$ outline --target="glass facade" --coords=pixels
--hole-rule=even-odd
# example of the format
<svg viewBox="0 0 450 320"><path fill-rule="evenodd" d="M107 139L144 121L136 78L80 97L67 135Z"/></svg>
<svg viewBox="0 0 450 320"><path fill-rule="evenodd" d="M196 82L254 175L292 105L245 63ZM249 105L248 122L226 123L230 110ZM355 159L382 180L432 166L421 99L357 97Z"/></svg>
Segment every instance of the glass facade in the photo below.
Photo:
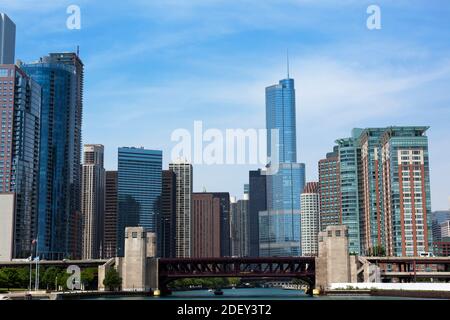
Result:
<svg viewBox="0 0 450 320"><path fill-rule="evenodd" d="M428 252L432 250L432 243L433 237L432 226L429 173L428 139L425 134L427 127L388 127L384 128L353 129L351 138L342 139L338 140L342 224L347 225L349 229L349 251L360 254L369 255L379 254L384 252L389 256L417 256L422 252ZM375 248L382 251L376 253Z"/></svg>
<svg viewBox="0 0 450 320"><path fill-rule="evenodd" d="M137 226L144 227L147 232L157 232L157 222L159 218L161 202L162 182L162 151L148 150L141 148L119 148L118 155L118 238L117 248L119 257L124 255L124 238L125 228Z"/></svg>
<svg viewBox="0 0 450 320"><path fill-rule="evenodd" d="M305 185L305 165L297 163L296 136L296 108L294 79L283 79L279 84L266 88L266 127L268 131L267 149L268 153L268 175L266 180L267 186L267 211L259 212L259 228L260 256L301 256L300 195ZM272 136L274 129L278 134L278 139L273 145L272 140L277 140Z"/></svg>
<svg viewBox="0 0 450 320"><path fill-rule="evenodd" d="M47 62L42 60L36 63L23 65L23 69L42 87L42 100L40 138L41 142L39 159L40 165L39 175L38 254L43 258L50 260L68 258L75 256L71 246L70 238L72 218L79 212L72 206L71 193L76 183L75 178L78 174L80 169L80 161L73 158L73 148L76 132L74 117L76 106L76 94L77 76L75 67L58 63Z"/></svg>
<svg viewBox="0 0 450 320"><path fill-rule="evenodd" d="M251 171L249 173L249 243L249 255L252 257L259 257L259 212L267 210L267 196L266 187L267 189L266 179L267 175L261 170Z"/></svg>
<svg viewBox="0 0 450 320"><path fill-rule="evenodd" d="M341 209L342 224L348 226L349 244L349 252L358 254L361 253L361 241L360 214L361 210L360 205L360 193L359 168L358 164L360 156L360 151L357 138L361 132L359 130L353 132L352 138L342 139L337 141L339 148L340 174Z"/></svg>
<svg viewBox="0 0 450 320"><path fill-rule="evenodd" d="M23 70L13 65L0 65L0 102L1 124L0 147L0 193L15 193L14 236L14 247L13 258L28 258L32 253L31 243L37 236L37 217L39 157L39 135L41 100L41 89L39 85L27 76Z"/></svg>

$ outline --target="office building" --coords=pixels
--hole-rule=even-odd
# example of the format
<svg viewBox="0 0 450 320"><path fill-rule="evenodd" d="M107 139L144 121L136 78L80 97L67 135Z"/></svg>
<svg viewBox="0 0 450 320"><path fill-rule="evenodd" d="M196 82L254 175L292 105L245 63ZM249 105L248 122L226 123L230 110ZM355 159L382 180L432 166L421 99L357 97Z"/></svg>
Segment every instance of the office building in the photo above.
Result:
<svg viewBox="0 0 450 320"><path fill-rule="evenodd" d="M15 193L14 218L14 247L13 254L14 258L27 258L35 251L31 246L32 241L38 236L38 190L40 127L41 97L41 87L20 68L14 65L0 65L0 102L1 124L0 147L0 194L7 193ZM6 211L10 209L8 204ZM0 211L4 209L0 207Z"/></svg>
<svg viewBox="0 0 450 320"><path fill-rule="evenodd" d="M268 164L267 169L268 173L267 180L267 211L259 212L259 219L260 247L259 252L260 256L301 256L301 237L300 196L305 184L305 165L297 163L296 110L294 80L288 77L277 84L266 88L266 117Z"/></svg>
<svg viewBox="0 0 450 320"><path fill-rule="evenodd" d="M215 192L211 194L216 198L214 199L219 199L220 211L220 245L221 249L220 253L222 257L227 257L231 256L231 241L230 218L230 194L225 192Z"/></svg>
<svg viewBox="0 0 450 320"><path fill-rule="evenodd" d="M231 196L230 199L230 222L231 244L232 257L237 257L238 247L239 246L238 241L237 226L235 226L235 225L237 218L238 209L237 204L237 199L235 196Z"/></svg>
<svg viewBox="0 0 450 320"><path fill-rule="evenodd" d="M320 160L318 165L319 171L319 189L320 211L320 226L321 232L325 230L327 226L342 225L341 206L340 179L340 173L339 150L337 146L336 146L333 151L327 154L325 159Z"/></svg>
<svg viewBox="0 0 450 320"><path fill-rule="evenodd" d="M198 258L201 257L221 257L221 199L213 194L211 193L193 193L192 196L192 257Z"/></svg>
<svg viewBox="0 0 450 320"><path fill-rule="evenodd" d="M143 148L131 148L126 147L118 149L118 235L117 250L119 256L123 256L125 227L143 227L148 232L157 233L157 222L160 217L160 206L162 186L162 151L151 150L147 150Z"/></svg>
<svg viewBox="0 0 450 320"><path fill-rule="evenodd" d="M84 145L84 162L82 168L82 218L83 224L82 259L98 259L103 257L104 243L103 244L104 232L105 189L104 149L104 145Z"/></svg>
<svg viewBox="0 0 450 320"><path fill-rule="evenodd" d="M159 247L160 250L159 255L165 258L175 258L176 256L176 215L176 174L171 170L164 170L162 174L162 185L161 208L161 218L160 220L161 226L158 231Z"/></svg>
<svg viewBox="0 0 450 320"><path fill-rule="evenodd" d="M450 221L446 221L441 224L441 238L450 238Z"/></svg>
<svg viewBox="0 0 450 320"><path fill-rule="evenodd" d="M176 234L175 241L176 239L176 257L179 258L191 257L192 252L191 249L191 225L192 203L193 181L193 169L192 165L182 160L169 164L169 169L175 173L176 177L176 226L175 230Z"/></svg>
<svg viewBox="0 0 450 320"><path fill-rule="evenodd" d="M243 199L236 201L232 196L230 206L231 233L232 251L232 256L239 257L245 257L249 256L250 247L249 234L250 225L249 220L249 198L248 193L245 193Z"/></svg>
<svg viewBox="0 0 450 320"><path fill-rule="evenodd" d="M118 171L106 171L105 176L105 199L104 222L104 227L103 248L104 258L112 258L117 256L116 248L117 240L118 207Z"/></svg>
<svg viewBox="0 0 450 320"><path fill-rule="evenodd" d="M433 252L435 256L440 257L450 257L450 237L444 237L446 238L441 238L439 241L433 242Z"/></svg>
<svg viewBox="0 0 450 320"><path fill-rule="evenodd" d="M16 30L16 26L6 14L0 12L0 65L5 64L15 64L15 52Z"/></svg>
<svg viewBox="0 0 450 320"><path fill-rule="evenodd" d="M83 64L76 53L62 53L60 54L51 54L34 63L21 65L25 72L42 87L41 127L40 131L39 178L38 251L43 259L81 258L82 232L81 211L81 123L83 92Z"/></svg>
<svg viewBox="0 0 450 320"><path fill-rule="evenodd" d="M442 240L441 231L441 224L445 222L446 221L450 220L450 211L434 211L436 212L432 212L432 228L433 242L439 242Z"/></svg>
<svg viewBox="0 0 450 320"><path fill-rule="evenodd" d="M318 256L318 235L320 230L319 215L319 185L316 181L315 182L307 183L301 195L301 233L302 255L305 256Z"/></svg>
<svg viewBox="0 0 450 320"><path fill-rule="evenodd" d="M249 172L249 256L254 257L259 257L259 213L267 211L267 206L266 177L265 171L259 170Z"/></svg>

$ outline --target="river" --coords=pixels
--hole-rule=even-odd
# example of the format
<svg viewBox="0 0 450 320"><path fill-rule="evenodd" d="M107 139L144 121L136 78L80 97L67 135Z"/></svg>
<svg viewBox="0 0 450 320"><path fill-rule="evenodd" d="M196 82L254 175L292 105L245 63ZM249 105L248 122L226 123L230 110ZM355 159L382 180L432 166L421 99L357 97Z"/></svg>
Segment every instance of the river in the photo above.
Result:
<svg viewBox="0 0 450 320"><path fill-rule="evenodd" d="M104 297L96 298L96 300L107 300L111 299L120 300L153 300L157 299L166 300L246 300L405 300L410 298L388 297L381 297L364 295L354 296L329 296L311 297L307 295L302 291L292 290L285 290L278 288L244 288L242 289L224 289L223 292L224 292L223 296L215 296L214 293L203 290L181 291L173 292L172 296L160 297Z"/></svg>

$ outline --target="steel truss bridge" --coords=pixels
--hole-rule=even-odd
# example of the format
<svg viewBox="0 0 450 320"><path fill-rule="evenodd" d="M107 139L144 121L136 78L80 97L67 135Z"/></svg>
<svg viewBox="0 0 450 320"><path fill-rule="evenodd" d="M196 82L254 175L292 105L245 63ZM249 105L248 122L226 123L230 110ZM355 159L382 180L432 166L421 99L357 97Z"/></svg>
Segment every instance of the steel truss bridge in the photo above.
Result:
<svg viewBox="0 0 450 320"><path fill-rule="evenodd" d="M166 287L168 283L175 280L185 278L228 277L273 279L274 278L293 278L301 280L309 286L311 292L314 287L316 271L315 268L315 257L271 257L269 258L213 258L159 259L158 266L159 283L162 288Z"/></svg>

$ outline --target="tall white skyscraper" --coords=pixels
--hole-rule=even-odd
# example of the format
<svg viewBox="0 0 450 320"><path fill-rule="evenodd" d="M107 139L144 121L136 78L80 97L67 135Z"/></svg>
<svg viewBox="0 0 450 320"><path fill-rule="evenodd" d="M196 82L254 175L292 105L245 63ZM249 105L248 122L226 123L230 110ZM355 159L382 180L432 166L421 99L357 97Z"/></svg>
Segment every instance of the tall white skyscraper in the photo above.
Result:
<svg viewBox="0 0 450 320"><path fill-rule="evenodd" d="M0 13L0 64L15 64L15 45L16 31L16 27L12 20L4 13Z"/></svg>
<svg viewBox="0 0 450 320"><path fill-rule="evenodd" d="M302 255L305 256L318 256L318 234L320 230L319 223L319 186L317 182L313 182L307 184L301 196L301 233Z"/></svg>
<svg viewBox="0 0 450 320"><path fill-rule="evenodd" d="M105 180L104 157L104 149L103 145L84 145L84 161L82 169L82 211L83 231L82 252L83 259L97 259L102 257L103 245L104 216L105 196Z"/></svg>
<svg viewBox="0 0 450 320"><path fill-rule="evenodd" d="M176 248L176 258L191 257L192 252L191 237L192 198L193 186L193 168L191 164L187 163L187 161L180 160L168 165L170 169L176 174Z"/></svg>

